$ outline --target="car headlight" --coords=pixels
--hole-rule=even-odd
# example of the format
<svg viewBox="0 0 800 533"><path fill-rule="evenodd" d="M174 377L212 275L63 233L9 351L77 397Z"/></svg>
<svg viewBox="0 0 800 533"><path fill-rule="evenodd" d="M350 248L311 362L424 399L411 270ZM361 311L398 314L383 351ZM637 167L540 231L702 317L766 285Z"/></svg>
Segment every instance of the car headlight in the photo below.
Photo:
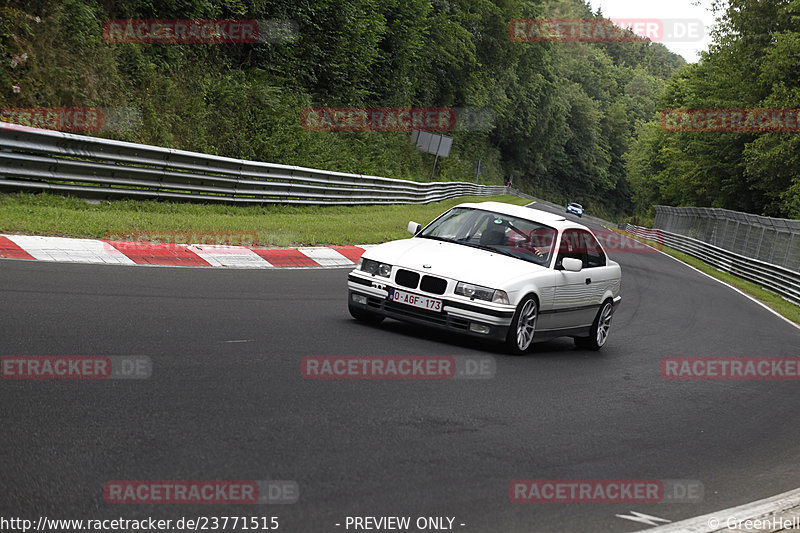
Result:
<svg viewBox="0 0 800 533"><path fill-rule="evenodd" d="M391 265L368 259L360 258L357 268L369 274L389 278L391 274L392 267Z"/></svg>
<svg viewBox="0 0 800 533"><path fill-rule="evenodd" d="M478 299L496 303L509 304L509 299L507 293L501 290L497 290L468 283L460 282L456 285L455 294L461 295L473 299Z"/></svg>

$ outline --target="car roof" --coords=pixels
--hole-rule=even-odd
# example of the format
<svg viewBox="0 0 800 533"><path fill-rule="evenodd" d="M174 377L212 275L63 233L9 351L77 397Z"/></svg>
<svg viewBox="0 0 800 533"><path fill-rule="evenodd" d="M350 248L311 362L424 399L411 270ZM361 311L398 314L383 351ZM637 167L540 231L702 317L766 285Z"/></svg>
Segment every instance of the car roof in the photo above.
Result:
<svg viewBox="0 0 800 533"><path fill-rule="evenodd" d="M546 225L558 229L577 228L586 229L585 226L569 221L562 215L555 214L529 207L490 201L491 202L468 203L460 204L454 207L460 207L480 209L522 218Z"/></svg>

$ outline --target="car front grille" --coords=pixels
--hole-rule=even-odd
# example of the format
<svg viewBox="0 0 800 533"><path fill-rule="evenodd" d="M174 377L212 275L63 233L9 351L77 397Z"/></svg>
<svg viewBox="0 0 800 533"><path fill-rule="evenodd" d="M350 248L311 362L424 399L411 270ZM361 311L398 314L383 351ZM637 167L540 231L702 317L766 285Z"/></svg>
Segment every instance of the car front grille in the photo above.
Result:
<svg viewBox="0 0 800 533"><path fill-rule="evenodd" d="M433 276L425 275L422 279L420 287L421 290L427 292L435 294L440 295L444 294L447 287L447 280Z"/></svg>
<svg viewBox="0 0 800 533"><path fill-rule="evenodd" d="M415 272L403 269L399 269L395 276L395 282L399 285L405 287L414 289L418 286L420 279L420 275Z"/></svg>

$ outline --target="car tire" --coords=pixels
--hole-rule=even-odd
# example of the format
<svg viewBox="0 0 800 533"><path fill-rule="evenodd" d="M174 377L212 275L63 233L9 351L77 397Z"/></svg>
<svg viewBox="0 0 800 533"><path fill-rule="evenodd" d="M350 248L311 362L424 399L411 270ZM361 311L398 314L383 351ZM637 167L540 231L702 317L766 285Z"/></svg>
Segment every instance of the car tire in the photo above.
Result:
<svg viewBox="0 0 800 533"><path fill-rule="evenodd" d="M385 317L381 315L377 314L356 306L352 302L348 302L348 309L352 317L359 321L371 324L378 324L382 322Z"/></svg>
<svg viewBox="0 0 800 533"><path fill-rule="evenodd" d="M595 351L600 350L606 343L610 332L610 328L613 316L614 308L611 300L606 300L599 310L590 330L590 336L586 337L575 337L575 343L577 347Z"/></svg>
<svg viewBox="0 0 800 533"><path fill-rule="evenodd" d="M514 314L506 339L506 346L509 352L514 355L521 355L527 353L533 345L533 340L539 312L539 305L537 299L531 295L527 295L519 304Z"/></svg>

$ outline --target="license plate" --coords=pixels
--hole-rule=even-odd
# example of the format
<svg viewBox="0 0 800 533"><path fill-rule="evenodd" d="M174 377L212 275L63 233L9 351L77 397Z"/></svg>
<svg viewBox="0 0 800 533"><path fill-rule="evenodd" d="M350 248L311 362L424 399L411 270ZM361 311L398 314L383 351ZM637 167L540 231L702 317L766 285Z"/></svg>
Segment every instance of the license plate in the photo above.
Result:
<svg viewBox="0 0 800 533"><path fill-rule="evenodd" d="M442 312L442 301L435 299L422 296L394 289L390 294L390 300L407 305L427 310L438 312Z"/></svg>

